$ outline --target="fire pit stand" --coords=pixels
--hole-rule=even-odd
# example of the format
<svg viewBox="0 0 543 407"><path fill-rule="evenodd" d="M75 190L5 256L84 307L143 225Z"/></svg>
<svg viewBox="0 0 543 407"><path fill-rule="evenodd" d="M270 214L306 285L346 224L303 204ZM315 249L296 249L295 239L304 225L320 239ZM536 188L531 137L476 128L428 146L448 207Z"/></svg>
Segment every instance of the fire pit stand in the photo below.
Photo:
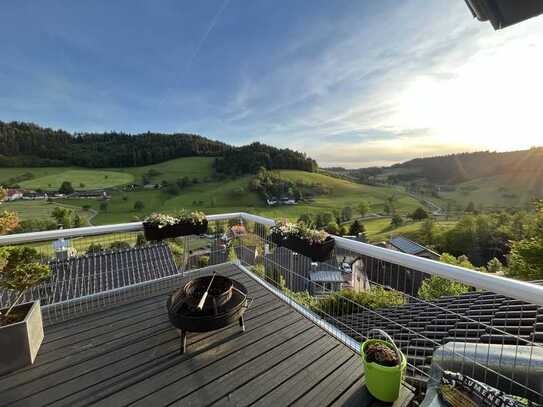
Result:
<svg viewBox="0 0 543 407"><path fill-rule="evenodd" d="M243 317L244 313L249 307L252 302L252 298L248 297L246 288L240 283L235 280L222 276L216 275L209 289L207 297L201 309L198 308L198 304L210 283L213 276L200 277L189 281L181 288L175 291L168 299L167 303L168 315L171 322L177 329L181 340L180 349L182 355L186 350L186 338L188 332L206 332L216 330L238 322L242 332L246 331Z"/></svg>

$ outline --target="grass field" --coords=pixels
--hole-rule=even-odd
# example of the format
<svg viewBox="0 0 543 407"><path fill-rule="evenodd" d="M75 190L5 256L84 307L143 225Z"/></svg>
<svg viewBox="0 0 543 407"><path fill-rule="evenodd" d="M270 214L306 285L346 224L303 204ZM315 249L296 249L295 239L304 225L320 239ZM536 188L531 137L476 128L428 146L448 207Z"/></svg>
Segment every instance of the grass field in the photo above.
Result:
<svg viewBox="0 0 543 407"><path fill-rule="evenodd" d="M53 202L55 203L49 203L43 200L39 200L37 201L25 201L5 202L0 207L0 211L11 211L16 212L21 220L34 219L45 219L50 218L52 212L55 207L58 206L76 210L81 217L88 219L91 214L80 207L76 205Z"/></svg>
<svg viewBox="0 0 543 407"><path fill-rule="evenodd" d="M502 175L477 179L457 185L455 192L440 193L446 199L451 199L456 202L464 209L470 202L474 202L477 209L481 204L484 207L497 208L520 207L525 206L535 199L543 197L543 174L523 173L508 175Z"/></svg>
<svg viewBox="0 0 543 407"><path fill-rule="evenodd" d="M186 176L192 179L197 177L200 182L184 189L177 195L171 195L161 190L146 190L131 192L113 191L106 210L100 210L101 200L60 200L64 204L80 207L88 205L99 212L92 221L93 225L126 222L142 218L153 211L172 212L180 209L201 210L210 214L215 213L239 211L247 211L274 218L282 218L297 219L301 214L340 210L346 206L356 207L363 200L369 203L371 212L379 212L383 210L385 201L389 196L394 196L396 208L401 213L411 212L421 204L398 188L362 185L318 173L311 173L290 170L276 171L282 178L296 182L317 183L325 187L330 192L316 197L312 201L290 206L268 207L260 195L248 190L249 176L224 180L220 182L212 181L213 169L213 158L205 157L192 157L173 160L152 166L116 169L45 168L8 168L0 169L0 179L7 179L30 172L35 178L20 182L21 186L30 188L57 189L63 181L70 181L75 189L92 189L112 187L140 180L151 168L160 173L151 180L158 183L164 180L173 181ZM50 215L45 204L32 202L33 209L22 210L27 218ZM137 201L142 201L146 207L141 211L135 211L134 206Z"/></svg>
<svg viewBox="0 0 543 407"><path fill-rule="evenodd" d="M41 188L45 190L58 190L64 181L69 181L74 189L79 190L110 188L116 186L129 183L135 180L132 175L119 172L99 170L75 170L71 169L65 171L49 175L42 176L31 180L20 182L19 184L22 188L35 189Z"/></svg>
<svg viewBox="0 0 543 407"><path fill-rule="evenodd" d="M364 221L363 223L366 229L366 234L369 241L373 243L388 240L391 236L402 235L408 235L418 231L423 222L409 222L397 228L392 228L390 225L390 218L380 218ZM437 231L443 231L452 228L456 223L456 221L436 221L435 225Z"/></svg>
<svg viewBox="0 0 543 407"><path fill-rule="evenodd" d="M75 190L110 188L134 182L140 182L143 175L153 169L161 174L151 177L151 181L159 183L163 180L172 181L186 176L192 179L197 178L201 181L211 177L213 173L213 157L188 157L168 161L158 164L140 167L135 167L100 169L93 169L73 167L48 167L32 168L28 167L12 168L0 168L0 183L27 173L32 174L33 178L18 183L22 188L50 190L57 190L63 181L70 181Z"/></svg>

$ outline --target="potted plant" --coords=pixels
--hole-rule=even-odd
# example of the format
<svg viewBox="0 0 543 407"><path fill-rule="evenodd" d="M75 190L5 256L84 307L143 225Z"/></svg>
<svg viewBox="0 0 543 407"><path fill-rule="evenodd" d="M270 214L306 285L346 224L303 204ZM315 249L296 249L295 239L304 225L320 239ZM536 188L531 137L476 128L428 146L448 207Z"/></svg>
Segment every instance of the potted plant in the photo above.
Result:
<svg viewBox="0 0 543 407"><path fill-rule="evenodd" d="M311 229L307 227L302 223L297 224L285 222L277 222L270 230L269 239L278 246L287 248L310 258L314 261L318 261L322 262L329 259L335 246L335 241L329 234L324 231Z"/></svg>
<svg viewBox="0 0 543 407"><path fill-rule="evenodd" d="M207 232L208 222L204 213L197 211L189 213L182 211L176 215L169 215L157 213L153 213L143 221L144 235L147 240L160 240L168 238L174 238L179 236L200 235Z"/></svg>
<svg viewBox="0 0 543 407"><path fill-rule="evenodd" d="M40 263L40 256L35 249L27 247L2 247L0 251L0 288L15 292L15 299L9 308L0 309L0 375L4 374L33 363L40 347L44 336L41 311L39 301L20 303L26 291L49 277L50 269L47 265Z"/></svg>
<svg viewBox="0 0 543 407"><path fill-rule="evenodd" d="M375 332L386 338L386 340L376 339L369 339L362 343L361 348L361 353L365 370L365 379L367 388L370 394L380 401L387 402L393 402L398 398L407 363L406 359L402 352L398 349L389 335L383 331L378 329L373 329L369 333Z"/></svg>

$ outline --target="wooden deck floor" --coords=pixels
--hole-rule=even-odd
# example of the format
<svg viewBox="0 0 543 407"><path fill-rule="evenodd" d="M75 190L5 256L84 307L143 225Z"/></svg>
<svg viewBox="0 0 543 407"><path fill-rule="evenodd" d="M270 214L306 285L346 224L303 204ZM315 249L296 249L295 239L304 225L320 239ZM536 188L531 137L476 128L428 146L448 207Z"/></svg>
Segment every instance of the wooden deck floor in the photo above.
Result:
<svg viewBox="0 0 543 407"><path fill-rule="evenodd" d="M127 405L148 406L178 405L183 406L244 406L248 405L277 406L378 405L365 390L360 358L236 268L231 267L222 271L246 285L255 301L245 317L246 333L241 333L237 324L218 331L202 334L190 334L187 341L187 354L179 355L179 337L167 319L165 304L168 289L127 304L91 314L46 328L46 338L34 365L0 378L0 405L27 406L123 406ZM406 389L395 405L405 405L411 394Z"/></svg>

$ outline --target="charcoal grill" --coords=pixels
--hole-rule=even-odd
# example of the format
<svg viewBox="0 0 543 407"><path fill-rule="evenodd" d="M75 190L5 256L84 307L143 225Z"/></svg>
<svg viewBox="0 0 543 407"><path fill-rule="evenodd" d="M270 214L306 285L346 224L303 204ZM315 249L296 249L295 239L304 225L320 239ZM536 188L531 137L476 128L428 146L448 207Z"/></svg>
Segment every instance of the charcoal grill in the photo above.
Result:
<svg viewBox="0 0 543 407"><path fill-rule="evenodd" d="M182 287L169 296L167 303L168 315L171 322L178 330L181 339L180 354L186 353L186 337L188 332L206 332L216 330L238 322L242 332L246 331L243 316L253 300L247 294L247 289L240 283L235 280L222 276L216 275L209 290L208 295L201 310L197 307L200 300L211 282L212 275L197 278L190 280Z"/></svg>

